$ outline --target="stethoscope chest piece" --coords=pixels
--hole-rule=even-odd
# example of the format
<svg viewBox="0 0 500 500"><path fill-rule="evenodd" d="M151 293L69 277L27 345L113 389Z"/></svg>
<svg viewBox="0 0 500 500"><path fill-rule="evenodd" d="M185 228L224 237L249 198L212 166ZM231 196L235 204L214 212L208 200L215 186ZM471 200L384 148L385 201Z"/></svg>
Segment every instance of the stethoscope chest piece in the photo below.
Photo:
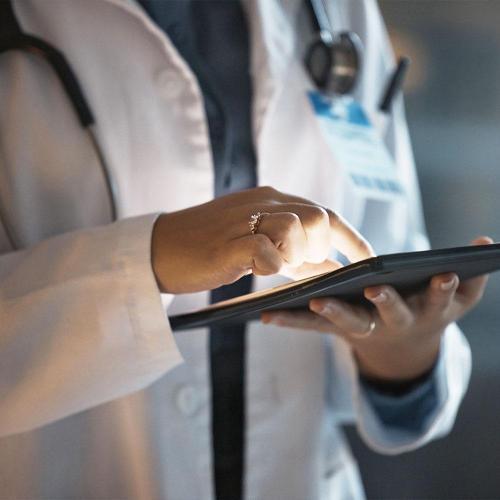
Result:
<svg viewBox="0 0 500 500"><path fill-rule="evenodd" d="M342 95L352 92L356 84L361 68L362 42L354 32L344 32L333 34L323 30L318 33L317 39L309 46L305 58L305 64L311 78L319 89L329 94L335 94Z"/></svg>

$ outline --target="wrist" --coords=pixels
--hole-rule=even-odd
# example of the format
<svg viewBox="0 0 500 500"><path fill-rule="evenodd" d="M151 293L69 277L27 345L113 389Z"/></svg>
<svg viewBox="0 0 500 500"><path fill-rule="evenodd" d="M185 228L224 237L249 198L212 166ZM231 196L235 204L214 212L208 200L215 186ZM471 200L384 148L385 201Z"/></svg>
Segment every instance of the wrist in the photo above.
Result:
<svg viewBox="0 0 500 500"><path fill-rule="evenodd" d="M160 292L167 293L167 287L164 281L165 273L165 257L167 245L165 241L169 239L165 237L165 229L167 214L160 214L154 223L151 238L151 265L154 276Z"/></svg>
<svg viewBox="0 0 500 500"><path fill-rule="evenodd" d="M353 348L353 355L357 365L359 374L363 379L374 380L378 383L399 384L403 385L408 384L431 372L439 358L441 335L436 335L426 341L411 345L392 345L357 347Z"/></svg>
<svg viewBox="0 0 500 500"><path fill-rule="evenodd" d="M435 369L438 362L437 358L429 370L414 378L407 380L389 380L370 377L360 374L359 378L362 385L375 392L380 394L392 397L402 397L412 392L429 381Z"/></svg>

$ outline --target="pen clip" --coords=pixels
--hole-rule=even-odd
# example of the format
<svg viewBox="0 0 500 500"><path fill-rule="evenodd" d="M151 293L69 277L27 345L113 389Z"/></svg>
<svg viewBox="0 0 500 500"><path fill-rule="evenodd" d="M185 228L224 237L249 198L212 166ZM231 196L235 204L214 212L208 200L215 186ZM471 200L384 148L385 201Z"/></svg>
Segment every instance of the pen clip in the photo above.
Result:
<svg viewBox="0 0 500 500"><path fill-rule="evenodd" d="M410 59L407 57L401 57L398 62L397 66L388 82L379 107L380 111L387 114L390 112L394 99L402 88L405 77L410 64Z"/></svg>

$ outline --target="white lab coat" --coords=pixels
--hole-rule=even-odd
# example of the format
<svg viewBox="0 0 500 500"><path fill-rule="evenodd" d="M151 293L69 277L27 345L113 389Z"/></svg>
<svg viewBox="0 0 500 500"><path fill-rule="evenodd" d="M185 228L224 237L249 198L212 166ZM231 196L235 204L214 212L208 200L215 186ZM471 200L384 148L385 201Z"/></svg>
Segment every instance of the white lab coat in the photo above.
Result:
<svg viewBox="0 0 500 500"><path fill-rule="evenodd" d="M11 53L0 58L0 199L26 249L13 253L0 233L0 471L0 498L165 498L176 500L212 499L209 371L206 329L172 334L166 314L205 306L208 293L160 297L150 266L150 238L156 215L204 202L213 197L213 172L203 104L197 80L165 35L132 0L15 0L15 8L25 30L37 34L63 50L76 71L98 120L96 129L117 186L120 222L108 224L104 184L90 145L47 66L35 57ZM249 326L246 375L246 458L245 495L248 500L298 500L363 498L361 484L338 424L353 421L370 447L388 454L415 448L450 429L468 381L470 366L469 349L455 325L445 333L439 367L439 404L421 435L397 432L381 424L358 386L355 367L347 344L331 336L287 330L255 323ZM394 204L368 201L351 191L321 137L304 92L310 84L300 61L310 28L299 0L246 0L250 27L254 92L253 119L260 184L313 199L342 213L364 232L378 252L423 248L425 242L412 155L400 101L389 123L387 139L408 192L407 202ZM369 111L373 111L394 61L375 0L339 0L330 4L335 29L350 27L359 34L365 44L365 64L357 95ZM273 284L276 278L258 278L257 288Z"/></svg>

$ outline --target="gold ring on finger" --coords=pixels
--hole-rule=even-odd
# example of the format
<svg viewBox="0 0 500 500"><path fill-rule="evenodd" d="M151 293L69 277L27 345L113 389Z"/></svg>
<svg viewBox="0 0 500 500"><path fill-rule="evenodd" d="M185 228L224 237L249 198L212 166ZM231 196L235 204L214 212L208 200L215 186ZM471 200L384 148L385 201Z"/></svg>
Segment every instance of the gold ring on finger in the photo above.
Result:
<svg viewBox="0 0 500 500"><path fill-rule="evenodd" d="M367 337L371 336L374 331L376 327L376 323L375 319L372 318L367 328L364 332L360 333L352 333L351 336L357 339L367 338Z"/></svg>

